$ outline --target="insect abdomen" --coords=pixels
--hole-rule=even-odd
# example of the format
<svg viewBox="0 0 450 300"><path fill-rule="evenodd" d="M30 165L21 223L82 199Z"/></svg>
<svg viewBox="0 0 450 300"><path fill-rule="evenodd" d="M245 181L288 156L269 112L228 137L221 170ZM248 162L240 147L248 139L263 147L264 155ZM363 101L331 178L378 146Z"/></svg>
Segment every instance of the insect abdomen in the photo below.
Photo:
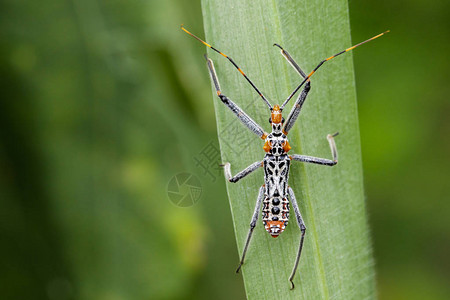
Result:
<svg viewBox="0 0 450 300"><path fill-rule="evenodd" d="M285 196L283 197L269 197L265 198L263 202L263 206L262 215L263 223L267 232L273 237L278 237L285 229L288 223L289 213L289 199Z"/></svg>
<svg viewBox="0 0 450 300"><path fill-rule="evenodd" d="M287 226L289 215L289 201L287 195L287 184L289 172L290 160L287 155L275 156L276 155L267 154L264 160L265 182L265 192L266 196L263 201L262 218L266 230L272 237L276 237L282 233Z"/></svg>

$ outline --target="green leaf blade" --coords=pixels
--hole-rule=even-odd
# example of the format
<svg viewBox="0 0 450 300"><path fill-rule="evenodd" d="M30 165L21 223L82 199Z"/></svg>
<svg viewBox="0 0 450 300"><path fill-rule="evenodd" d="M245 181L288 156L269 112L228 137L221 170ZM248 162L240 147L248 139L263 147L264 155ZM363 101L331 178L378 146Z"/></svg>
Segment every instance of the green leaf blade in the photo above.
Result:
<svg viewBox="0 0 450 300"><path fill-rule="evenodd" d="M374 274L364 202L360 144L352 57L350 52L325 64L312 78L312 88L298 120L288 137L293 149L289 152L327 158L331 157L326 137L328 133L341 132L336 139L339 155L339 164L332 168L293 162L289 182L295 193L307 230L303 252L295 280L296 290L290 291L288 279L294 263L300 236L300 232L292 210L288 228L279 238L273 239L265 231L259 218L242 271L248 299L370 299L375 297ZM278 43L288 50L304 71L308 73L323 59L351 45L347 1L235 1L227 2L206 0L202 2L207 41L234 59L247 75L273 104L281 104L301 79L272 45ZM264 157L263 142L243 127L220 101L214 97L222 159L231 163L233 174ZM241 107L266 130L271 131L268 122L270 112L248 83L227 60L211 51L208 54L215 64L223 92ZM241 256L259 188L264 183L262 169L235 184L227 184L239 252ZM285 107L284 116L288 114L296 97ZM234 129L240 126L239 133Z"/></svg>

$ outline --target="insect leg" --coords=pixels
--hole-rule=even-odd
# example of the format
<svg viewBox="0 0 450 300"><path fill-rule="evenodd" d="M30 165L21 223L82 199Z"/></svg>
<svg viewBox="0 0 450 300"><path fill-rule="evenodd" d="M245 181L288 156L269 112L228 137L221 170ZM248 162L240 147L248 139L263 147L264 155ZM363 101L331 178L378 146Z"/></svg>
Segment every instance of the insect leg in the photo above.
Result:
<svg viewBox="0 0 450 300"><path fill-rule="evenodd" d="M293 279L295 275L299 262L303 246L304 238L306 231L306 227L303 221L298 205L296 201L295 195L291 187L288 187L289 198L290 198L295 214L297 221L299 227L302 233L301 236L299 246L295 263L293 269L289 278L289 280L291 284L291 289L294 289L295 285L294 287Z"/></svg>
<svg viewBox="0 0 450 300"><path fill-rule="evenodd" d="M299 115L300 111L310 89L310 83L309 78L304 89L298 98L291 111L283 128L284 134L287 134L293 126ZM273 45L281 49L281 53L292 67L296 70L298 74L304 78L308 77L287 51L282 48L278 43Z"/></svg>
<svg viewBox="0 0 450 300"><path fill-rule="evenodd" d="M278 44L275 43L273 46L276 46L281 49L281 53L293 68L304 78L306 78L307 75L305 74L299 66L294 60L289 53L285 50Z"/></svg>
<svg viewBox="0 0 450 300"><path fill-rule="evenodd" d="M305 86L294 105L291 111L288 116L286 123L285 123L283 128L283 132L287 135L290 130L293 126L297 119L300 113L302 107L305 101L310 89L310 81L307 81L307 82Z"/></svg>
<svg viewBox="0 0 450 300"><path fill-rule="evenodd" d="M262 201L264 197L264 186L262 186L259 191L259 193L255 207L250 225L250 229L248 233L244 248L240 262L236 271L236 273L239 273L240 269L244 262L245 257L252 235L252 234L257 222Z"/></svg>
<svg viewBox="0 0 450 300"><path fill-rule="evenodd" d="M336 165L338 161L338 157L336 145L334 139L334 137L338 135L338 132L334 134L333 135L329 134L328 133L327 138L329 143L333 158L333 160L326 159L309 156L294 154L289 156L293 160L294 160L302 162L318 164L323 165L332 166Z"/></svg>
<svg viewBox="0 0 450 300"><path fill-rule="evenodd" d="M226 96L221 93L220 86L217 75L214 68L214 65L211 59L210 59L205 56L210 76L216 90L217 94L220 99L237 117L242 123L254 133L264 140L267 136L267 132L266 134L260 125L259 125L240 108L232 101Z"/></svg>
<svg viewBox="0 0 450 300"><path fill-rule="evenodd" d="M252 164L234 176L232 176L230 168L230 163L228 162L222 165L220 165L224 167L224 171L226 179L230 182L234 183L238 181L254 171L259 168L263 166L263 162L261 160L260 162L256 162Z"/></svg>

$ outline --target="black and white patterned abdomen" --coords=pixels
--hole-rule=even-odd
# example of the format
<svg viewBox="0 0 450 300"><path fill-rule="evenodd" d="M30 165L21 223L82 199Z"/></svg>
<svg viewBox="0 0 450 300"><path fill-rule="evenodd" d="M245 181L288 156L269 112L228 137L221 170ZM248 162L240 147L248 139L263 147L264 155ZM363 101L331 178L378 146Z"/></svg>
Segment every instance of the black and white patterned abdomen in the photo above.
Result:
<svg viewBox="0 0 450 300"><path fill-rule="evenodd" d="M265 198L263 201L262 217L265 228L273 237L276 237L283 232L288 223L289 213L289 201L287 195L287 185L290 163L289 155L276 156L267 154L264 159L265 187Z"/></svg>

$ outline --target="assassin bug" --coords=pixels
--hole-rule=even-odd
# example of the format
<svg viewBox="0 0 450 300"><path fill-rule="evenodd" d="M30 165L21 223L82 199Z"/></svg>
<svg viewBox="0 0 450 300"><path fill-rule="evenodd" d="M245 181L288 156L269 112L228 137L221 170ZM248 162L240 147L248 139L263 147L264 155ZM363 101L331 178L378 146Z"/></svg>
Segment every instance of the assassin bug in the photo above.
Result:
<svg viewBox="0 0 450 300"><path fill-rule="evenodd" d="M326 62L365 43L373 40L390 31L384 32L322 60L307 76L286 50L277 44L273 45L281 49L281 54L303 79L302 81L288 97L281 106L277 105L272 106L266 98L234 61L228 56L185 29L182 24L181 29L205 45L229 60L233 65L244 77L267 105L271 111L270 121L272 128L272 133L268 133L232 101L222 93L212 60L205 55L210 76L219 98L237 117L243 124L265 142L263 148L266 154L263 160L255 162L234 176L232 176L229 162L223 164L225 176L228 181L234 183L261 167L264 168L264 184L260 188L241 259L236 272L238 273L243 263L262 204L262 218L266 231L273 237L278 237L286 228L289 218L289 202L291 202L301 233L299 246L294 266L289 278L291 289L295 288L293 281L300 259L306 230L293 190L288 184L289 170L291 161L295 161L330 166L336 165L338 160L337 150L334 138L338 133L326 135L328 140L332 155L332 160L297 154L287 155L291 147L288 142L287 135L297 119L310 89L310 77ZM303 89L289 114L286 123L282 116L282 112L285 106L305 83Z"/></svg>

